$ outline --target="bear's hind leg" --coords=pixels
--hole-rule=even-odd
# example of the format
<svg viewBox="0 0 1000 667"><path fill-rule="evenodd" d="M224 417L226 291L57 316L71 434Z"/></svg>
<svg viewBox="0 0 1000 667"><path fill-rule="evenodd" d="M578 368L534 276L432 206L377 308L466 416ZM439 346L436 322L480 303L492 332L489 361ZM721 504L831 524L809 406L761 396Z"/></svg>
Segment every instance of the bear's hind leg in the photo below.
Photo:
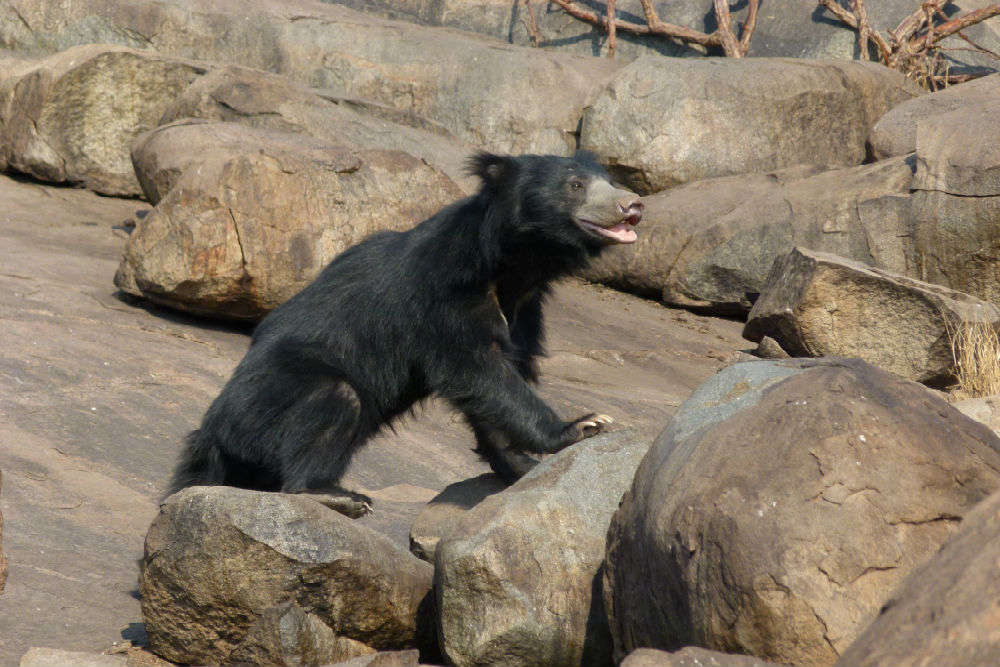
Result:
<svg viewBox="0 0 1000 667"><path fill-rule="evenodd" d="M349 491L340 486L340 481L354 452L370 435L364 427L361 400L354 388L344 380L324 380L288 410L284 418L281 439L282 492L303 494L351 518L356 518L372 511L372 499L366 495Z"/></svg>

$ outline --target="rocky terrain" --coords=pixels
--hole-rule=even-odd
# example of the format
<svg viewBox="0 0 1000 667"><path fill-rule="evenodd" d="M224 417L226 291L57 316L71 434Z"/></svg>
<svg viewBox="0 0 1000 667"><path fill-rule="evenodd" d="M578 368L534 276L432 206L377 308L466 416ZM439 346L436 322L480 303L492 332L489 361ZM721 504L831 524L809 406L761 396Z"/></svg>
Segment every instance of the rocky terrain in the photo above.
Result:
<svg viewBox="0 0 1000 667"><path fill-rule="evenodd" d="M930 94L896 71L858 59L853 33L780 0L764 5L750 59L705 58L704 49L628 36L612 61L604 35L552 8L535 7L543 48L531 48L523 17L530 5L467 0L412 4L386 0L53 2L0 0L0 629L0 666L224 664L299 665L813 665L998 664L1000 652L992 600L1000 479L1000 249L1000 72ZM582 274L559 283L547 309L548 341L539 393L564 417L594 410L614 416L615 428L551 456L509 488L472 452L473 434L444 402L429 400L357 454L344 483L373 497L377 511L353 521L308 497L201 486L162 498L182 443L245 352L254 323L311 281L330 259L375 231L406 229L478 187L463 163L473 150L566 154L591 150L619 182L645 196L638 242L612 248ZM705 6L664 2L663 17L706 31ZM910 2L871 0L873 16L893 25L913 10ZM1000 42L1000 16L969 33L994 50ZM955 68L989 65L972 57Z"/></svg>

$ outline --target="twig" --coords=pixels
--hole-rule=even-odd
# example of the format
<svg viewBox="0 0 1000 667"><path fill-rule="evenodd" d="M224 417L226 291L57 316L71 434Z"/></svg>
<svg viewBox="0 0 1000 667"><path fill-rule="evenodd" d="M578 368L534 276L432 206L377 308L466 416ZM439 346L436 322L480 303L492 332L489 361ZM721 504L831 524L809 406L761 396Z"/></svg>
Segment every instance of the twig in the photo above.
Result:
<svg viewBox="0 0 1000 667"><path fill-rule="evenodd" d="M526 25L533 46L538 47L541 41L541 37L536 15L532 6L530 0L524 0L524 4L528 15L529 20Z"/></svg>
<svg viewBox="0 0 1000 667"><path fill-rule="evenodd" d="M606 17L602 17L595 12L580 6L573 0L550 0L567 13L575 18L605 30L609 35L609 54L612 58L616 48L616 33L621 31L639 35L657 35L703 46L722 48L727 56L739 58L745 56L749 49L752 36L756 26L760 0L748 0L747 18L738 40L734 32L732 17L726 0L714 0L718 29L711 33L705 33L691 28L661 21L651 0L640 0L646 19L646 25L618 19L616 13L616 0L608 0Z"/></svg>
<svg viewBox="0 0 1000 667"><path fill-rule="evenodd" d="M608 57L614 60L616 45L616 0L607 0L607 21L608 43Z"/></svg>
<svg viewBox="0 0 1000 667"><path fill-rule="evenodd" d="M729 9L728 0L714 0L714 8L718 26L718 32L720 32L723 49L727 56L738 58L743 56L740 46L732 26L732 17Z"/></svg>

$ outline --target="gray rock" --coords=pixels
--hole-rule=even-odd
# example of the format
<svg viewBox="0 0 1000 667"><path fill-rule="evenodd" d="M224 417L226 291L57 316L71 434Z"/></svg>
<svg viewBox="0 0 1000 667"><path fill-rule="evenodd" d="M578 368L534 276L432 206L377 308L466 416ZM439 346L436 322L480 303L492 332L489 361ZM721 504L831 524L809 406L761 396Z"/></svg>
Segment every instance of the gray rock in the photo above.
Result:
<svg viewBox="0 0 1000 667"><path fill-rule="evenodd" d="M645 56L624 67L596 97L582 118L580 146L599 154L636 193L647 194L692 181L731 174L766 172L801 163L830 168L861 164L866 155L865 145L871 127L890 108L921 93L917 87L898 73L873 63L754 58L672 59Z"/></svg>
<svg viewBox="0 0 1000 667"><path fill-rule="evenodd" d="M869 140L874 156L878 159L915 152L917 143L917 127L919 122L953 111L987 102L1000 100L1000 74L993 74L906 101L894 107L878 120L872 130Z"/></svg>
<svg viewBox="0 0 1000 667"><path fill-rule="evenodd" d="M628 430L587 439L552 456L507 490L489 497L462 516L448 535L441 540L436 551L435 586L443 653L455 665L501 664L510 665L607 665L610 661L611 642L601 604L600 577L607 525L647 446Z"/></svg>
<svg viewBox="0 0 1000 667"><path fill-rule="evenodd" d="M311 617L288 616L289 621L311 623L317 618L336 634L376 648L397 649L432 643L421 624L431 622L425 609L431 588L432 568L394 545L386 538L313 501L292 495L256 492L226 487L192 487L167 498L147 535L140 579L143 615L152 650L175 663L222 664L234 658L233 651L248 650L260 640L246 639L256 620L273 608L292 602ZM314 646L330 639L328 635L304 643Z"/></svg>
<svg viewBox="0 0 1000 667"><path fill-rule="evenodd" d="M16 9L8 3L0 5L0 45L25 50L54 50L74 43L99 41L129 44L171 55L245 66L286 75L310 87L331 89L338 96L371 100L430 120L448 129L456 137L480 148L513 153L529 152L571 154L576 146L580 117L589 96L613 76L618 66L607 60L505 45L476 35L380 19L316 0L221 0L208 4L194 0L100 0L56 6L49 2L19 2Z"/></svg>
<svg viewBox="0 0 1000 667"><path fill-rule="evenodd" d="M842 356L859 358L911 380L939 385L952 383L958 371L952 340L964 326L980 326L1000 330L1000 310L992 304L944 287L922 282L833 255L795 247L789 254L776 260L763 291L748 316L744 337L757 343L769 335L794 357Z"/></svg>
<svg viewBox="0 0 1000 667"><path fill-rule="evenodd" d="M410 127L415 122L421 125L421 119L407 116L390 107L337 98L295 83L289 78L245 67L225 66L212 71L195 81L164 110L159 126L188 117L239 123L252 127L304 134L353 149L398 150L411 154L446 174L468 194L478 189L478 180L467 172L466 161L474 149L453 137L447 130L427 122L420 127Z"/></svg>
<svg viewBox="0 0 1000 667"><path fill-rule="evenodd" d="M912 178L911 160L900 157L874 164L818 173L811 167L791 168L774 173L724 177L692 183L645 198L646 212L638 230L639 240L627 248L609 248L583 273L588 279L646 296L657 296L670 304L722 312L746 313L761 290L776 258L785 255L796 245L832 253L902 274L913 274L909 232L909 190Z"/></svg>
<svg viewBox="0 0 1000 667"><path fill-rule="evenodd" d="M716 650L739 651L781 664L830 665L864 629L902 580L928 559L955 530L967 511L1000 486L1000 439L983 425L970 420L917 383L905 381L856 359L754 361L726 368L692 395L647 453L609 528L604 590L617 656L643 646L672 650L692 644Z"/></svg>
<svg viewBox="0 0 1000 667"><path fill-rule="evenodd" d="M73 48L45 59L30 67L20 67L0 82L0 164L44 181L77 184L103 194L116 195L139 195L140 191L129 158L129 147L137 135L154 127L166 105L207 69L204 65L119 46L88 45Z"/></svg>
<svg viewBox="0 0 1000 667"><path fill-rule="evenodd" d="M996 636L996 601L1000 593L1000 582L995 574L1000 556L1000 494L993 494L965 516L957 533L947 541L937 554L908 577L896 590L861 636L846 650L837 663L836 667L860 667L913 664L932 665L1000 665L1000 648Z"/></svg>
<svg viewBox="0 0 1000 667"><path fill-rule="evenodd" d="M1000 100L967 107L921 120L917 127L917 171L914 177L910 211L915 265L920 278L994 302L1000 302L996 240L1000 231Z"/></svg>
<svg viewBox="0 0 1000 667"><path fill-rule="evenodd" d="M150 198L159 200L153 212L139 220L130 237L114 283L124 291L169 306L196 313L238 319L257 319L309 284L333 257L375 231L408 229L463 194L449 178L417 158L399 151L355 150L302 135L252 128L236 124L189 120L162 127L138 139L134 152L137 174Z"/></svg>

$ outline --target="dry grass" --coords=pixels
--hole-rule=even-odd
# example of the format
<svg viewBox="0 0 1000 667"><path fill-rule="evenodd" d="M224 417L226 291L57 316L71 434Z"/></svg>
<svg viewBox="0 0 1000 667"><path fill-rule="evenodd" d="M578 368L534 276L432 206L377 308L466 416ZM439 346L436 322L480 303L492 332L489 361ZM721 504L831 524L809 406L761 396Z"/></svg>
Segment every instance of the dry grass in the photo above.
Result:
<svg viewBox="0 0 1000 667"><path fill-rule="evenodd" d="M967 321L949 325L948 330L953 358L955 363L958 388L956 394L971 398L988 396L1000 394L1000 337L995 324L988 321Z"/></svg>

